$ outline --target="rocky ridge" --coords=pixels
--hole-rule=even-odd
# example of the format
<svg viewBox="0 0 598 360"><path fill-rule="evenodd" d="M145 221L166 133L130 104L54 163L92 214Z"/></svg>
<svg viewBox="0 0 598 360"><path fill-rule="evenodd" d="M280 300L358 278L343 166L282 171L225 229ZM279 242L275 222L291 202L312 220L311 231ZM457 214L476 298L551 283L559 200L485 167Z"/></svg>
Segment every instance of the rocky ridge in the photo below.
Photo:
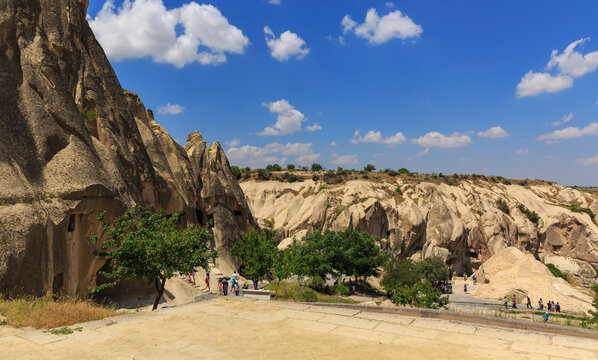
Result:
<svg viewBox="0 0 598 360"><path fill-rule="evenodd" d="M97 247L88 242L90 236L102 232L96 218L101 211L107 211L109 219L136 205L146 205L169 214L183 210L182 224L214 224L214 248L225 248L222 261L230 261L226 251L232 239L255 223L240 188L231 172L227 158L218 142L209 147L198 132L190 134L184 149L154 120L152 110L147 110L137 95L122 88L110 64L85 19L88 2L84 0L37 0L27 1L7 0L0 3L0 175L0 292L42 293L46 291L70 295L86 295L97 279L96 273L105 263L95 258Z"/></svg>
<svg viewBox="0 0 598 360"><path fill-rule="evenodd" d="M318 228L340 230L350 227L365 231L379 238L382 247L397 255L410 257L416 260L432 256L441 256L456 273L472 272L493 255L503 249L512 246L531 254L546 263L553 263L563 271L573 274L581 284L588 285L597 282L598 262L598 226L587 213L573 212L563 205L575 204L598 213L598 200L588 193L549 183L536 183L524 186L474 179L462 180L454 185L424 181L414 181L404 176L344 181L340 184L328 184L308 179L302 182L259 181L253 178L242 181L241 185L254 217L262 224L264 219L273 220L279 235L282 247ZM536 225L520 209L520 204L540 215ZM508 209L500 210L499 199L505 202Z"/></svg>

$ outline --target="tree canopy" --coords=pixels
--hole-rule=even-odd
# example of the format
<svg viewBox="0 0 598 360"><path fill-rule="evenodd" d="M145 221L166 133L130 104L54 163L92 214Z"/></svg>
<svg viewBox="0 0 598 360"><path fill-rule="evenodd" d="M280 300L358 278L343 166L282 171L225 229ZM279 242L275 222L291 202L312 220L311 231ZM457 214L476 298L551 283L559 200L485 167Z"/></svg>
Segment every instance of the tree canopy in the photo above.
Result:
<svg viewBox="0 0 598 360"><path fill-rule="evenodd" d="M271 270L278 252L274 239L275 232L271 230L267 229L260 230L253 228L246 232L242 232L240 237L233 245L231 249L232 254L240 259L245 266L243 273L248 277L262 281Z"/></svg>
<svg viewBox="0 0 598 360"><path fill-rule="evenodd" d="M207 232L199 226L195 225L182 229L177 226L178 220L182 213L176 213L168 217L163 213L153 213L148 207L137 207L132 210L126 212L111 224L104 222L106 212L101 213L98 219L109 238L101 246L102 251L96 256L108 260L111 271L98 273L113 281L95 287L92 291L98 291L108 287L113 287L120 281L126 279L148 280L155 281L157 295L152 309L155 310L163 294L166 281L177 273L188 273L199 267L209 270L209 259L218 257L218 253L210 251L207 245L213 235ZM91 238L93 243L98 242L98 235Z"/></svg>

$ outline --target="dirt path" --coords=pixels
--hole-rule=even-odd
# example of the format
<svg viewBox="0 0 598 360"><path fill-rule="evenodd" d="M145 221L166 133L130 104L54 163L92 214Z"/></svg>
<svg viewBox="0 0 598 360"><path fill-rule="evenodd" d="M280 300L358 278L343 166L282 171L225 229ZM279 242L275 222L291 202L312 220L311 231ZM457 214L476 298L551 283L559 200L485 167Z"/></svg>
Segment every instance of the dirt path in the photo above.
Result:
<svg viewBox="0 0 598 360"><path fill-rule="evenodd" d="M598 358L598 341L527 332L432 319L417 318L344 309L319 307L290 303L218 298L213 300L157 311L132 314L82 325L83 331L64 336L58 336L31 330L23 330L0 326L0 351L3 359L71 359L75 358L94 359L228 359L232 358L255 359L395 359L399 358L466 359L502 359L506 358L529 359L548 359L555 358L588 359Z"/></svg>

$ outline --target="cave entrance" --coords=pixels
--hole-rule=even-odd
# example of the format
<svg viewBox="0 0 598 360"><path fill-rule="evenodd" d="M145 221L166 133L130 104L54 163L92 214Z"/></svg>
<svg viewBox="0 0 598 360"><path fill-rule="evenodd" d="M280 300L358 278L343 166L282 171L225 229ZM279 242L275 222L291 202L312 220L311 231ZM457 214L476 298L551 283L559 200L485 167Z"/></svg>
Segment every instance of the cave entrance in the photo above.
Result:
<svg viewBox="0 0 598 360"><path fill-rule="evenodd" d="M213 228L214 226L214 218L213 214L207 214L207 224L209 228Z"/></svg>
<svg viewBox="0 0 598 360"><path fill-rule="evenodd" d="M200 209L196 209L196 214L198 222L200 225L200 226L204 227L206 224L204 217L204 214L202 210Z"/></svg>
<svg viewBox="0 0 598 360"><path fill-rule="evenodd" d="M54 276L52 284L52 293L54 294L58 294L61 292L64 285L64 273L60 272Z"/></svg>

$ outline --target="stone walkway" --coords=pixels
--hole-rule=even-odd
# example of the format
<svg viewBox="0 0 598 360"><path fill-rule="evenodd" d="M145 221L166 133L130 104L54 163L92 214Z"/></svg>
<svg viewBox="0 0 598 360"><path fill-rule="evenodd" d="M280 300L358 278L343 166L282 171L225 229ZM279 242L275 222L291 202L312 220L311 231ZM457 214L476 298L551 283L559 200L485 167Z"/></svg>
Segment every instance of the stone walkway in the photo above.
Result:
<svg viewBox="0 0 598 360"><path fill-rule="evenodd" d="M251 359L392 359L402 358L425 359L502 359L506 358L529 359L598 359L598 341L450 321L360 311L349 309L322 307L292 303L253 300L231 297L200 302L153 312L141 312L84 324L81 332L59 336L36 330L22 330L0 325L0 351L2 359L70 359L74 358L97 359L226 359L234 358Z"/></svg>

